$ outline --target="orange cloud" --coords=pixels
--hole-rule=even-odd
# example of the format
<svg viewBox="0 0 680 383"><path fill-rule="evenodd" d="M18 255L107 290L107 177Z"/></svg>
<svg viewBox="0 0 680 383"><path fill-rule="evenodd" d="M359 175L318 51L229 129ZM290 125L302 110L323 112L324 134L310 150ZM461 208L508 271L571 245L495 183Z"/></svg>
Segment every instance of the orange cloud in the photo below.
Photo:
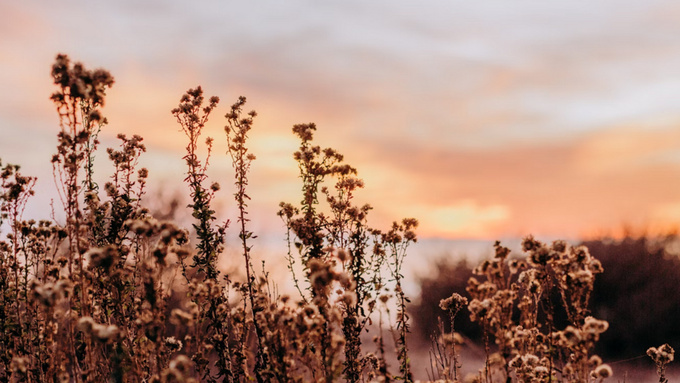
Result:
<svg viewBox="0 0 680 383"><path fill-rule="evenodd" d="M400 214L412 217L418 217L420 224L419 231L428 236L450 237L485 238L490 234L507 225L511 215L510 209L506 206L500 205L481 206L474 200L462 200L460 201L452 201L452 205L421 205L417 204L400 209L393 209L395 215Z"/></svg>
<svg viewBox="0 0 680 383"><path fill-rule="evenodd" d="M585 172L594 173L607 173L618 169L654 165L660 165L664 163L673 162L673 157L678 157L677 153L680 148L680 131L677 127L680 122L659 124L651 123L635 125L631 124L612 128L593 133L587 141L583 142L577 150L578 164L579 168Z"/></svg>
<svg viewBox="0 0 680 383"><path fill-rule="evenodd" d="M609 143L601 133L583 134L577 139L549 144L540 143L491 148L486 150L444 149L408 143L388 143L372 146L373 152L360 161L382 166L384 174L401 174L393 180L393 188L404 190L385 203L397 207L394 214L406 214L410 205L418 206L426 203L429 210L422 210L423 216L440 223L448 208L473 200L479 208L466 210L470 213L470 231L466 232L463 226L449 225L450 230L435 229L435 223L423 223L425 235L462 236L475 236L484 235L478 222L483 222L490 212L483 210L485 206L501 206L504 210L492 210L492 217L499 217L485 234L490 235L522 235L530 232L539 235L578 237L605 228L618 228L625 224L643 225L662 218L669 223L676 214L667 206L675 206L680 188L680 160L669 155L680 152L680 140L670 140L678 134L666 129L650 130L639 128L614 130L621 144ZM637 150L627 150L628 143L638 143Z"/></svg>
<svg viewBox="0 0 680 383"><path fill-rule="evenodd" d="M142 160L156 174L181 182L184 137L170 112L186 89L202 84L207 95L219 95L223 100L204 132L216 139L211 172L226 189L232 178L222 130L226 108L240 95L248 96L248 107L260 112L250 140L255 160L251 180L254 215L273 216L278 200L299 201L298 171L290 155L298 145L290 130L293 124L312 121L318 123L317 143L338 149L359 170L367 185L357 198L373 204L376 227L408 215L420 216L423 236L486 236L536 234L574 236L623 223L673 222L680 188L677 123L678 40L667 38L677 32L676 4L651 4L623 7L605 4L584 8L566 1L510 13L502 7L457 6L454 16L446 3L413 11L408 4L397 2L391 8L366 8L382 17L359 17L352 7L336 7L331 15L324 7L248 9L249 5L197 7L170 1L159 7L141 7L121 3L73 8L73 4L43 5L0 5L5 22L0 24L0 81L6 91L0 98L4 153L21 152L12 146L29 132L56 132L57 119L50 102L49 66L56 53L63 50L90 66L105 66L117 78L104 111L111 123L101 134L105 145L116 145L115 133L142 134L150 150ZM82 20L98 20L95 27L86 30L77 27ZM97 158L106 170L105 154Z"/></svg>

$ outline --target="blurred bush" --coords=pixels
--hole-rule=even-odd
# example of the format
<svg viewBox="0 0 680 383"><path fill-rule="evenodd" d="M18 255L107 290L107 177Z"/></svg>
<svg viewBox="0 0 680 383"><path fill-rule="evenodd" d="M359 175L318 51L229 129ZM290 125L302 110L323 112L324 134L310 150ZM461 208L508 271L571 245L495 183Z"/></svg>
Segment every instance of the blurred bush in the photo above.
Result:
<svg viewBox="0 0 680 383"><path fill-rule="evenodd" d="M433 273L419 279L421 290L420 298L411 307L411 314L414 321L414 331L422 341L428 342L432 335L431 330L438 327L438 317L442 318L446 332L450 332L450 324L439 305L441 299L448 298L455 292L465 297L470 298L466 291L467 281L472 275L472 266L464 259L454 263L448 258L437 259L433 267ZM476 324L470 321L468 307L464 306L456 317L455 331L475 341L481 339L482 329Z"/></svg>
<svg viewBox="0 0 680 383"><path fill-rule="evenodd" d="M647 236L629 237L619 241L601 239L584 242L591 254L600 260L604 268L605 272L596 278L591 304L592 311L595 316L609 321L610 325L609 330L603 334L598 345L602 354L610 357L623 359L643 355L648 348L656 344L668 343L674 347L680 346L680 327L677 322L680 317L680 259L672 249L680 239L677 235L660 238L652 238Z"/></svg>

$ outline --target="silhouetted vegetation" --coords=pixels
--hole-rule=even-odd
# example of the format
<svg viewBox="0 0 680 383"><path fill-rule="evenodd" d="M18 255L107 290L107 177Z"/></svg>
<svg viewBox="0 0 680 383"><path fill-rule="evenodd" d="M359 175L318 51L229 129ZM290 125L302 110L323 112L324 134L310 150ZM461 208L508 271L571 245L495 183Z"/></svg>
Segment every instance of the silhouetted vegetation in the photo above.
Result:
<svg viewBox="0 0 680 383"><path fill-rule="evenodd" d="M675 347L680 346L680 328L674 320L665 320L665 318L680 318L680 257L669 252L670 247L680 239L676 236L657 238L641 236L639 237L628 237L622 240L591 240L584 243L601 262L606 272L596 280L592 297L592 310L594 315L610 321L610 329L602 337L599 349L611 358L624 359L640 356L648 347L666 342Z"/></svg>
<svg viewBox="0 0 680 383"><path fill-rule="evenodd" d="M632 361L649 363L648 358L640 358L650 346L667 342L674 347L680 345L680 330L673 321L659 320L659 318L680 318L680 312L680 259L677 252L672 251L680 239L676 234L664 237L630 236L620 240L608 239L591 240L581 243L589 249L591 255L600 261L605 272L598 276L595 280L590 301L590 313L596 317L609 321L610 327L601 337L596 349L597 353L609 360L625 360L637 358ZM416 331L421 339L426 340L431 336L431 329L436 328L438 318L443 318L444 314L439 308L439 301L455 293L470 297L466 291L467 281L473 274L473 268L464 260L454 261L441 257L433 268L434 274L420 279L421 293L420 298L412 308ZM482 340L481 327L469 321L469 312L464 308L456 323L456 330L469 340L481 344ZM555 323L566 323L566 313L562 310L556 310ZM449 326L444 322L447 331Z"/></svg>
<svg viewBox="0 0 680 383"><path fill-rule="evenodd" d="M214 139L201 137L204 126L220 102L216 96L206 99L200 86L187 91L172 112L187 138L185 173L193 230L182 229L177 222L161 221L142 205L149 171L137 165L146 148L142 137L119 135L120 147L106 149L114 171L101 191L93 176L99 131L108 123L100 111L114 78L104 69L90 70L60 54L51 70L57 90L52 96L59 118L57 150L51 161L65 222L24 220L22 214L33 193L36 179L21 174L19 165L0 165L0 226L10 229L0 237L0 382L256 382L414 381L407 338L411 325L402 269L409 245L416 242L417 220L407 217L383 231L368 226L369 205L355 206L354 194L365 185L338 151L314 145L315 124L296 124L292 130L301 142L293 157L300 171L302 197L299 203L281 203L279 214L287 229L288 251L284 251L298 295L280 295L263 264L261 273L253 267L251 250L256 234L250 230L248 176L255 157L247 147L256 112L242 113L247 99L240 97L226 113L226 140L233 168L239 244L245 271L245 280L218 268L230 222L218 222L213 202L222 187L206 175ZM441 265L437 277L423 281L425 295L417 312L419 326L429 332L439 331L432 341L431 379L460 382L460 330L481 339L485 351L484 366L466 382L601 382L612 375L612 368L593 352L610 324L592 316L587 306L592 295L607 302L607 295L593 293L596 277L603 272L602 263L583 246L572 246L561 240L546 245L529 236L522 241L523 257L511 257L509 249L495 243L495 257L470 270L465 264ZM613 307L644 308L642 301L675 291L678 265L661 250L640 256L633 252L622 258L635 263L636 272L614 268L617 279L626 273L629 283L605 279L600 291L623 285L629 306L618 300ZM601 316L630 330L639 328L628 321L634 318L645 324L660 322L640 312L616 311L600 303ZM666 344L647 350L663 383L667 364L673 360L674 349ZM649 308L651 315L675 315L674 306L658 304ZM423 320L435 312L444 314L438 324ZM668 334L647 332L660 344ZM362 344L364 332L373 335L374 344ZM178 202L170 205L166 218L173 218ZM610 339L636 347L632 338ZM206 157L198 158L203 142L207 148ZM466 317L480 327L476 332ZM394 358L385 348L393 346Z"/></svg>

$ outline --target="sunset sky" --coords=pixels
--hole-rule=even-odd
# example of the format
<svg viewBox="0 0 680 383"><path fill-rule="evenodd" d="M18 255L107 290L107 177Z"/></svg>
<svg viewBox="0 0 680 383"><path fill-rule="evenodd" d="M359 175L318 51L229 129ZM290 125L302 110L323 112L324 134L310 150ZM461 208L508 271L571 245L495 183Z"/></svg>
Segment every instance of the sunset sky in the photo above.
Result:
<svg viewBox="0 0 680 383"><path fill-rule="evenodd" d="M300 201L298 172L291 155L298 144L290 129L295 123L316 122L318 145L336 148L358 169L367 186L356 198L374 205L372 223L380 228L401 217L418 217L421 237L460 238L515 238L532 232L540 236L574 238L617 232L624 225L662 229L680 224L680 5L675 1L424 1L266 1L248 2L152 0L82 1L0 1L0 159L22 165L26 173L39 176L37 199L26 215L49 217L49 199L55 196L49 160L55 150L59 119L48 97L54 90L49 71L56 53L65 53L90 68L105 67L116 77L103 112L111 122L102 133L103 147L116 145L116 133L142 134L149 149L141 161L152 173L151 183L166 190L182 187L184 137L170 112L186 89L200 84L208 95L218 95L222 100L206 131L217 140L211 175L225 187L233 181L223 131L225 112L240 94L248 98L247 108L259 111L250 145L258 159L253 163L251 189L254 232L283 231L276 214L279 201ZM98 157L98 172L106 175L111 169L102 150ZM227 188L222 203L226 217L233 208Z"/></svg>

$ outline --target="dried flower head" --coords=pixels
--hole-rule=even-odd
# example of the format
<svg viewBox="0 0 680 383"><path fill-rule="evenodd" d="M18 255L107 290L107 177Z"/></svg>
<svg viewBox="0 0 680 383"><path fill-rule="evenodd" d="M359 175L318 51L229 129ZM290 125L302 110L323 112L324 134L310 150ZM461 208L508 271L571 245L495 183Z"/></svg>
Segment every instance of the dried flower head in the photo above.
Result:
<svg viewBox="0 0 680 383"><path fill-rule="evenodd" d="M669 363L674 360L674 350L669 344L665 344L657 348L651 346L647 351L647 355L652 358L657 365L664 365Z"/></svg>
<svg viewBox="0 0 680 383"><path fill-rule="evenodd" d="M613 375L613 371L611 367L609 365L605 364L601 364L592 371L591 376L595 379L604 379L612 376Z"/></svg>
<svg viewBox="0 0 680 383"><path fill-rule="evenodd" d="M439 307L443 310L448 312L455 313L459 311L460 309L468 304L468 300L464 297L457 293L453 293L449 298L444 299L440 301Z"/></svg>

